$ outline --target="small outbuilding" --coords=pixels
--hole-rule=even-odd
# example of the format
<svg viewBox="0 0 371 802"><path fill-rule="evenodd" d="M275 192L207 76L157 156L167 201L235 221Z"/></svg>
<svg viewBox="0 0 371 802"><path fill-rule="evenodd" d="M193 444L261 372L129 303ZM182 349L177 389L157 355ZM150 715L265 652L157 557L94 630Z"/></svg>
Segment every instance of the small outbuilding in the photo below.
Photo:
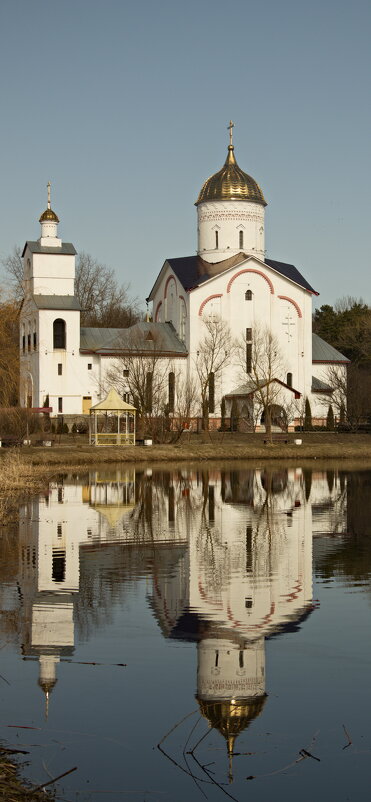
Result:
<svg viewBox="0 0 371 802"><path fill-rule="evenodd" d="M89 427L89 445L102 446L135 445L135 434L136 408L122 400L116 390L112 388L104 399L90 408Z"/></svg>

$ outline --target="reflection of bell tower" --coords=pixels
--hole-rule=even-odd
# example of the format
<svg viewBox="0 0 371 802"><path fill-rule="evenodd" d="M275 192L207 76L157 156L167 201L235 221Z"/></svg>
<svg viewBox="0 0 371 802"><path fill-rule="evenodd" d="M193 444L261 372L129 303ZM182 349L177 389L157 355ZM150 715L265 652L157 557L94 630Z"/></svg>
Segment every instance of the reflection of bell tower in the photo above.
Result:
<svg viewBox="0 0 371 802"><path fill-rule="evenodd" d="M229 760L229 780L232 781L232 762L235 738L261 713L266 699L265 686L265 661L264 636L255 642L246 642L231 635L227 638L207 637L198 643L197 698L202 715L208 720L210 726L218 730L226 738Z"/></svg>

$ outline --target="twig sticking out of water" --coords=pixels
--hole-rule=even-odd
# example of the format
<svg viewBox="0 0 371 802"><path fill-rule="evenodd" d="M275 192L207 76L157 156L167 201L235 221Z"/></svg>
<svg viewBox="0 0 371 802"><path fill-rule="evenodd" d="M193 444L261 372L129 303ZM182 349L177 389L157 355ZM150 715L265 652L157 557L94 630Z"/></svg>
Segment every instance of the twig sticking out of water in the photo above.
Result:
<svg viewBox="0 0 371 802"><path fill-rule="evenodd" d="M352 741L348 732L344 724L343 725L342 724L343 728L345 734L348 739L348 743L342 748L344 750L348 748L352 743Z"/></svg>
<svg viewBox="0 0 371 802"><path fill-rule="evenodd" d="M38 786L30 791L30 795L42 790L46 787L54 783L64 777L77 770L77 767L74 767L69 770L65 772L51 780Z"/></svg>

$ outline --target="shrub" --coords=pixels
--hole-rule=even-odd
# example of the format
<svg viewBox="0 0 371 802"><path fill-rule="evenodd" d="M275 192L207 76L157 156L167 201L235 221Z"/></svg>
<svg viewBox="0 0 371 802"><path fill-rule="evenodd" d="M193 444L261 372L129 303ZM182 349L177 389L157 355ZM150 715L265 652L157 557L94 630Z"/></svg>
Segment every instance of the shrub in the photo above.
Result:
<svg viewBox="0 0 371 802"><path fill-rule="evenodd" d="M334 425L334 414L333 409L331 404L330 404L328 409L327 416L327 420L326 427L328 431L334 431L335 426Z"/></svg>
<svg viewBox="0 0 371 802"><path fill-rule="evenodd" d="M307 397L305 400L305 405L304 426L304 430L306 431L310 431L313 429L312 422L312 417L310 401Z"/></svg>

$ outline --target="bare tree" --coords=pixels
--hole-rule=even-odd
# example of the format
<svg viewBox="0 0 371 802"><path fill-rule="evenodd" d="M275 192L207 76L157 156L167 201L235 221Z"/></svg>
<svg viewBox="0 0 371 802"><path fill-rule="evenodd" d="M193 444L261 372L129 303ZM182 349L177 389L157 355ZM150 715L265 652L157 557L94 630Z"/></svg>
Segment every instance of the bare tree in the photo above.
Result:
<svg viewBox="0 0 371 802"><path fill-rule="evenodd" d="M143 331L135 328L123 335L121 352L105 375L101 389L106 390L113 385L120 394L136 406L138 419L138 433L148 434L156 440L162 440L166 429L165 422L166 405L168 400L169 376L171 369L171 361L163 356L164 350L160 333L154 328L149 328L146 336Z"/></svg>
<svg viewBox="0 0 371 802"><path fill-rule="evenodd" d="M140 317L140 312L138 299L129 297L129 284L119 285L113 270L100 263L89 254L82 252L76 258L75 293L82 307L81 322L84 326L96 326L125 328L134 324ZM22 250L19 246L15 246L12 253L3 259L2 263L9 282L10 293L17 301L21 301L24 295Z"/></svg>
<svg viewBox="0 0 371 802"><path fill-rule="evenodd" d="M195 369L198 380L204 429L208 427L208 416L215 411L216 401L216 392L222 370L231 360L235 347L228 324L219 317L210 316L203 319L204 334L199 344L196 357L194 361Z"/></svg>
<svg viewBox="0 0 371 802"><path fill-rule="evenodd" d="M76 266L75 293L79 300L82 310L81 321L84 326L101 326L127 328L139 320L139 305L138 300L129 298L129 285L119 285L113 270L101 264L87 253L81 252L77 258Z"/></svg>
<svg viewBox="0 0 371 802"><path fill-rule="evenodd" d="M254 420L255 426L263 415L267 437L271 438L272 424L272 411L276 405L281 408L284 416L284 411L287 404L284 392L284 386L281 377L286 375L283 356L277 338L269 328L256 325L251 335L251 340L247 344L245 338L241 339L238 345L238 358L246 384L246 394L253 395Z"/></svg>
<svg viewBox="0 0 371 802"><path fill-rule="evenodd" d="M14 301L0 301L0 336L1 340L0 357L0 407L8 407L17 404L19 391L19 305Z"/></svg>
<svg viewBox="0 0 371 802"><path fill-rule="evenodd" d="M171 423L171 429L173 433L173 441L178 440L184 430L190 430L191 426L192 420L197 414L198 392L195 380L185 376L181 373L175 374L175 393L173 410L169 409L169 413L173 412Z"/></svg>
<svg viewBox="0 0 371 802"><path fill-rule="evenodd" d="M345 416L345 421L352 429L356 429L363 421L371 418L371 376L369 372L358 365L351 364L346 368L342 366L330 365L327 370L326 381L332 389L331 397L324 395L321 398L321 402L326 409L331 404L339 421Z"/></svg>

